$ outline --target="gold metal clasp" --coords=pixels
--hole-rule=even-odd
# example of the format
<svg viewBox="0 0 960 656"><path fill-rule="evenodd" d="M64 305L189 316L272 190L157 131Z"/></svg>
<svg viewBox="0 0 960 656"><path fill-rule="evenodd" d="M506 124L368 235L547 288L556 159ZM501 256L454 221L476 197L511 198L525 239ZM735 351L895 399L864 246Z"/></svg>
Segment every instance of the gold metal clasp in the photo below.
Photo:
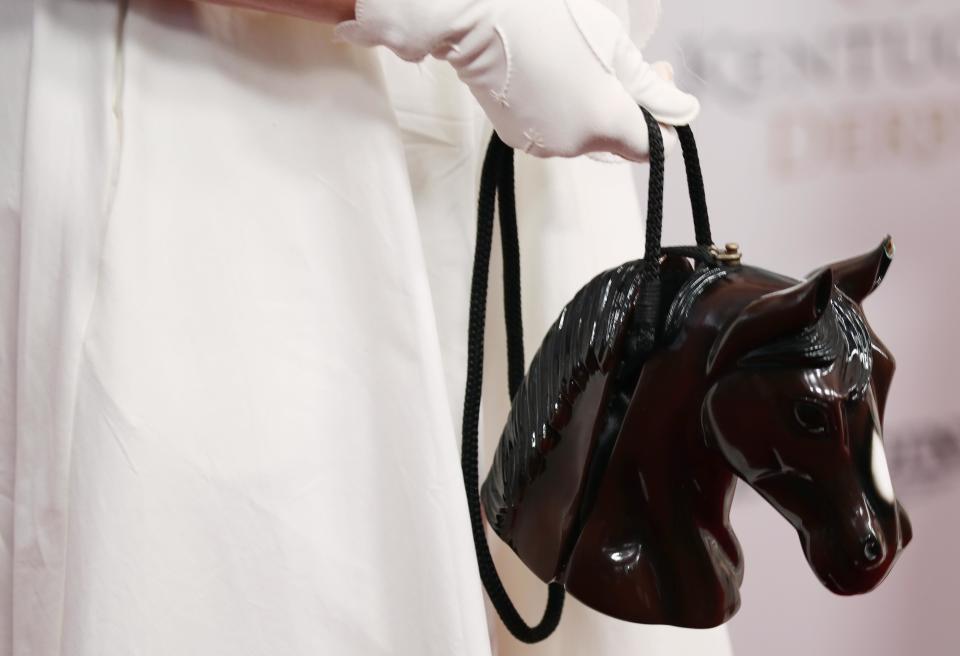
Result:
<svg viewBox="0 0 960 656"><path fill-rule="evenodd" d="M723 252L716 245L712 245L709 249L714 258L723 263L733 265L737 265L741 263L742 254L739 243L731 242L725 244Z"/></svg>

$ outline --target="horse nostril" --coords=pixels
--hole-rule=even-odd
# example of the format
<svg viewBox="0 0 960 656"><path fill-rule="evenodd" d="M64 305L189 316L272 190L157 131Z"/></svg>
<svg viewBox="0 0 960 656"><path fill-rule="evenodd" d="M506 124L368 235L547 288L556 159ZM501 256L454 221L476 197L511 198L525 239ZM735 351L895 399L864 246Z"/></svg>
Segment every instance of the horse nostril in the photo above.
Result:
<svg viewBox="0 0 960 656"><path fill-rule="evenodd" d="M873 563L880 559L882 555L882 548L879 542L876 538L871 536L865 540L863 544L864 555L868 562Z"/></svg>

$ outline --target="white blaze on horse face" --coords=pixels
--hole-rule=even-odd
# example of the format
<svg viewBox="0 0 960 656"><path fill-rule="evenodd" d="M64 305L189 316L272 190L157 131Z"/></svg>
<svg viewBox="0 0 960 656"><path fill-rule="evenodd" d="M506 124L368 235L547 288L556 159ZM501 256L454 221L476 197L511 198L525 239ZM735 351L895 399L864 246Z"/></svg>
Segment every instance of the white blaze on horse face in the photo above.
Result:
<svg viewBox="0 0 960 656"><path fill-rule="evenodd" d="M895 502L895 496L886 458L883 442L877 430L874 428L871 447L871 469L875 487L881 497L890 503Z"/></svg>
<svg viewBox="0 0 960 656"><path fill-rule="evenodd" d="M868 391L868 401L873 425L871 449L871 471L875 488L882 498L891 504L895 502L895 495L891 478L889 472L888 465L882 438L880 432L882 424L880 419L875 391L871 385Z"/></svg>

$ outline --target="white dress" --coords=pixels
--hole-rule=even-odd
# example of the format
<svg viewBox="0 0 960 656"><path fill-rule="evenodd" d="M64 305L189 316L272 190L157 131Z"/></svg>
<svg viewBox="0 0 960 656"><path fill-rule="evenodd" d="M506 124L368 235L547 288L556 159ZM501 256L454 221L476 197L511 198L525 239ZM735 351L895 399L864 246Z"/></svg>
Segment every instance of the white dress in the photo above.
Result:
<svg viewBox="0 0 960 656"><path fill-rule="evenodd" d="M178 0L7 0L0 12L0 80L6 99L0 125L0 655L29 656L477 655L498 654L729 654L726 630L692 631L620 623L570 602L557 637L533 648L511 640L487 611L476 567L459 466L459 427L465 370L466 320L478 169L489 128L468 92L442 64L412 65L380 52L332 42L332 27L294 19ZM642 223L630 167L587 161L520 160L518 165L528 358L564 302L590 275L642 252ZM507 411L499 288L491 289L484 435L491 451ZM496 551L509 587L531 619L540 612L545 590L502 546Z"/></svg>

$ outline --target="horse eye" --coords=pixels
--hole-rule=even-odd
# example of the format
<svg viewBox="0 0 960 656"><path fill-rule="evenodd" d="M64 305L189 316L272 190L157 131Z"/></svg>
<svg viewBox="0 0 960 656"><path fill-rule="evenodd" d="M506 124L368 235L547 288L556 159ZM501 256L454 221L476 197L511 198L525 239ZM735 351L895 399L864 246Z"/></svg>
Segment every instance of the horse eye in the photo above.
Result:
<svg viewBox="0 0 960 656"><path fill-rule="evenodd" d="M799 425L810 433L819 434L825 433L829 425L829 417L825 408L818 404L808 401L797 401L794 406L794 415Z"/></svg>

